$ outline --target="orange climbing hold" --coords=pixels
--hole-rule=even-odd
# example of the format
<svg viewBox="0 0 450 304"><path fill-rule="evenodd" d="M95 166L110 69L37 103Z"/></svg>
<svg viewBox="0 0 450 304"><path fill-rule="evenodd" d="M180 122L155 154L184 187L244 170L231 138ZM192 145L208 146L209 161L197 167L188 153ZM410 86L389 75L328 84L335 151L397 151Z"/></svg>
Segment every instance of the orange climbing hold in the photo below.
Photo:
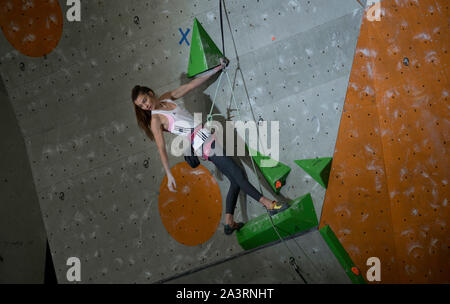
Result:
<svg viewBox="0 0 450 304"><path fill-rule="evenodd" d="M61 8L58 1L34 1L11 0L7 1L0 1L0 25L3 33L12 46L26 56L35 57L41 57L51 52L57 45L61 37L63 28L63 17Z"/></svg>
<svg viewBox="0 0 450 304"><path fill-rule="evenodd" d="M203 243L209 240L216 231L220 221L222 213L222 200L219 187L215 179L203 165L199 165L197 168L193 169L185 162L180 162L171 169L177 185L176 192L171 192L167 187L167 176L164 177L160 187L160 192L158 200L159 206L159 211L162 222L168 233L177 241L182 244L189 246L195 246Z"/></svg>
<svg viewBox="0 0 450 304"><path fill-rule="evenodd" d="M282 186L282 184L279 180L277 181L276 182L275 186L277 190L278 189Z"/></svg>
<svg viewBox="0 0 450 304"><path fill-rule="evenodd" d="M354 274L358 276L360 273L359 269L356 267L352 267L351 269Z"/></svg>

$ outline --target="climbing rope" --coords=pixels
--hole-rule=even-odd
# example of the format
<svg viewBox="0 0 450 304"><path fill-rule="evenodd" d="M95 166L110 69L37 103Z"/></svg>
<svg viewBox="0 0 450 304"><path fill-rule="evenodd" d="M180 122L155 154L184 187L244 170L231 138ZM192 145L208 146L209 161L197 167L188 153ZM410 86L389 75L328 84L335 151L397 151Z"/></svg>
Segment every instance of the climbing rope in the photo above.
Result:
<svg viewBox="0 0 450 304"><path fill-rule="evenodd" d="M219 77L218 84L216 88L212 103L209 114L207 116L207 122L209 123L211 121L214 116L224 116L221 114L212 114L213 109L215 105L215 102L217 95L218 90L220 86L221 81L223 74L222 72Z"/></svg>
<svg viewBox="0 0 450 304"><path fill-rule="evenodd" d="M219 0L220 18L223 54L225 57L224 33L223 28L222 5L224 10L233 44L235 54L237 63L236 72L240 72L252 117L256 121L255 115L251 104L249 95L244 76L241 69L239 58L231 26L225 4L224 0ZM236 101L234 94L234 90L226 67L224 67L220 75L213 99L212 105L209 113L207 117L207 121L210 122L215 115L224 116L220 114L212 114L218 90L220 86L223 74L227 75L227 81L230 88L232 102L236 108L238 119L241 120L240 113L240 109ZM308 283L302 274L299 267L296 262L295 255L284 239L278 231L279 227L274 224L272 217L267 208L265 209L269 217L271 224L279 239L285 246L291 255L289 259L289 264L293 267L294 271L298 274L305 284ZM257 173L253 157L250 157L254 173L257 178L260 191L263 195L263 189ZM294 239L295 243L311 263L312 266L317 270L314 264L299 244ZM257 127L257 131L258 143L260 139L259 130ZM264 151L261 152L265 155Z"/></svg>
<svg viewBox="0 0 450 304"><path fill-rule="evenodd" d="M222 8L222 2L223 1L219 0L220 19L221 30L222 44L222 52L224 57L226 57L225 55L225 51L224 36L223 25Z"/></svg>

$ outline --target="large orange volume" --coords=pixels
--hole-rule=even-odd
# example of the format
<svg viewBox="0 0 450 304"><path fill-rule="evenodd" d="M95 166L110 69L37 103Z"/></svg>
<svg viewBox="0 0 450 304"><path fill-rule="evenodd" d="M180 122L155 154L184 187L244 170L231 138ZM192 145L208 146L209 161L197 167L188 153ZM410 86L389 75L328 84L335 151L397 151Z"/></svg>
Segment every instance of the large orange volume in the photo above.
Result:
<svg viewBox="0 0 450 304"><path fill-rule="evenodd" d="M383 0L381 4L381 21L371 21L364 16L355 56L333 160L333 165L322 211L321 226L329 224L357 266L365 272L370 267L366 264L368 257L379 257L381 264L381 283L450 283L450 236L449 232L450 216L448 183L450 179L449 152L450 129L449 92L449 9L448 0Z"/></svg>
<svg viewBox="0 0 450 304"><path fill-rule="evenodd" d="M35 57L41 57L51 52L57 45L61 37L63 28L63 17L61 8L57 0L52 0L26 1L20 0L0 0L0 26L3 33L12 46L26 56Z"/></svg>
<svg viewBox="0 0 450 304"><path fill-rule="evenodd" d="M220 221L222 212L222 200L219 187L215 179L205 167L201 165L193 169L185 162L181 162L174 166L171 170L177 186L177 192L170 192L167 186L167 176L165 176L160 186L159 203L159 211L162 222L169 234L177 241L182 244L190 246L195 246L203 243L209 240L216 231Z"/></svg>

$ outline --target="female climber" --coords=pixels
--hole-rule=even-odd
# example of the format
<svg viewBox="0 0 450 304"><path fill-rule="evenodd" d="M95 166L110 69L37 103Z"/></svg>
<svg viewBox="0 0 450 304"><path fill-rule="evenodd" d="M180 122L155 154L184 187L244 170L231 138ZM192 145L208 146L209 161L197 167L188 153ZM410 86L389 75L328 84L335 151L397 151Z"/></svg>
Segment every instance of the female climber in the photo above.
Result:
<svg viewBox="0 0 450 304"><path fill-rule="evenodd" d="M240 189L260 203L273 215L288 208L288 204L272 201L265 197L252 186L246 178L241 168L230 157L225 155L221 156L211 153L211 147L214 148L215 144L214 136L200 125L194 127L194 120L192 115L178 103L174 101L180 98L203 83L213 75L222 70L225 66L224 60L221 59L221 64L212 69L207 73L172 91L167 92L159 97L148 87L136 85L132 90L131 96L138 124L152 141L156 141L162 163L168 178L168 187L170 191L175 191L176 185L175 180L170 170L162 131L170 132L177 135L190 136L196 154L200 154L203 159L211 161L230 181L230 186L226 200L226 213L224 229L224 234L229 235L243 227L243 223L234 223L233 216Z"/></svg>

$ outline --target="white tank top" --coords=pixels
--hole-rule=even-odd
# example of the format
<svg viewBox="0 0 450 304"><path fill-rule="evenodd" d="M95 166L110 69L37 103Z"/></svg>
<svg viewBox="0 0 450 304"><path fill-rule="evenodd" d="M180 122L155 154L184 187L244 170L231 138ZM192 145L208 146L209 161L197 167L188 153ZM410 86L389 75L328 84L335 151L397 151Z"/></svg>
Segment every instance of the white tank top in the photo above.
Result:
<svg viewBox="0 0 450 304"><path fill-rule="evenodd" d="M166 99L162 102L169 102L175 104L176 108L173 110L153 110L151 114L161 114L165 116L168 120L169 124L168 129L169 132L178 135L189 135L193 132L195 127L194 124L194 119L192 115L178 103L170 99Z"/></svg>
<svg viewBox="0 0 450 304"><path fill-rule="evenodd" d="M177 106L174 110L153 110L151 114L163 114L169 121L168 131L176 135L191 136L191 143L195 153L197 155L207 159L210 151L212 142L215 141L215 136L209 132L206 128L202 128L202 123L199 123L196 127L194 124L194 118L188 111L177 102L170 99L166 99L161 101L171 102Z"/></svg>

